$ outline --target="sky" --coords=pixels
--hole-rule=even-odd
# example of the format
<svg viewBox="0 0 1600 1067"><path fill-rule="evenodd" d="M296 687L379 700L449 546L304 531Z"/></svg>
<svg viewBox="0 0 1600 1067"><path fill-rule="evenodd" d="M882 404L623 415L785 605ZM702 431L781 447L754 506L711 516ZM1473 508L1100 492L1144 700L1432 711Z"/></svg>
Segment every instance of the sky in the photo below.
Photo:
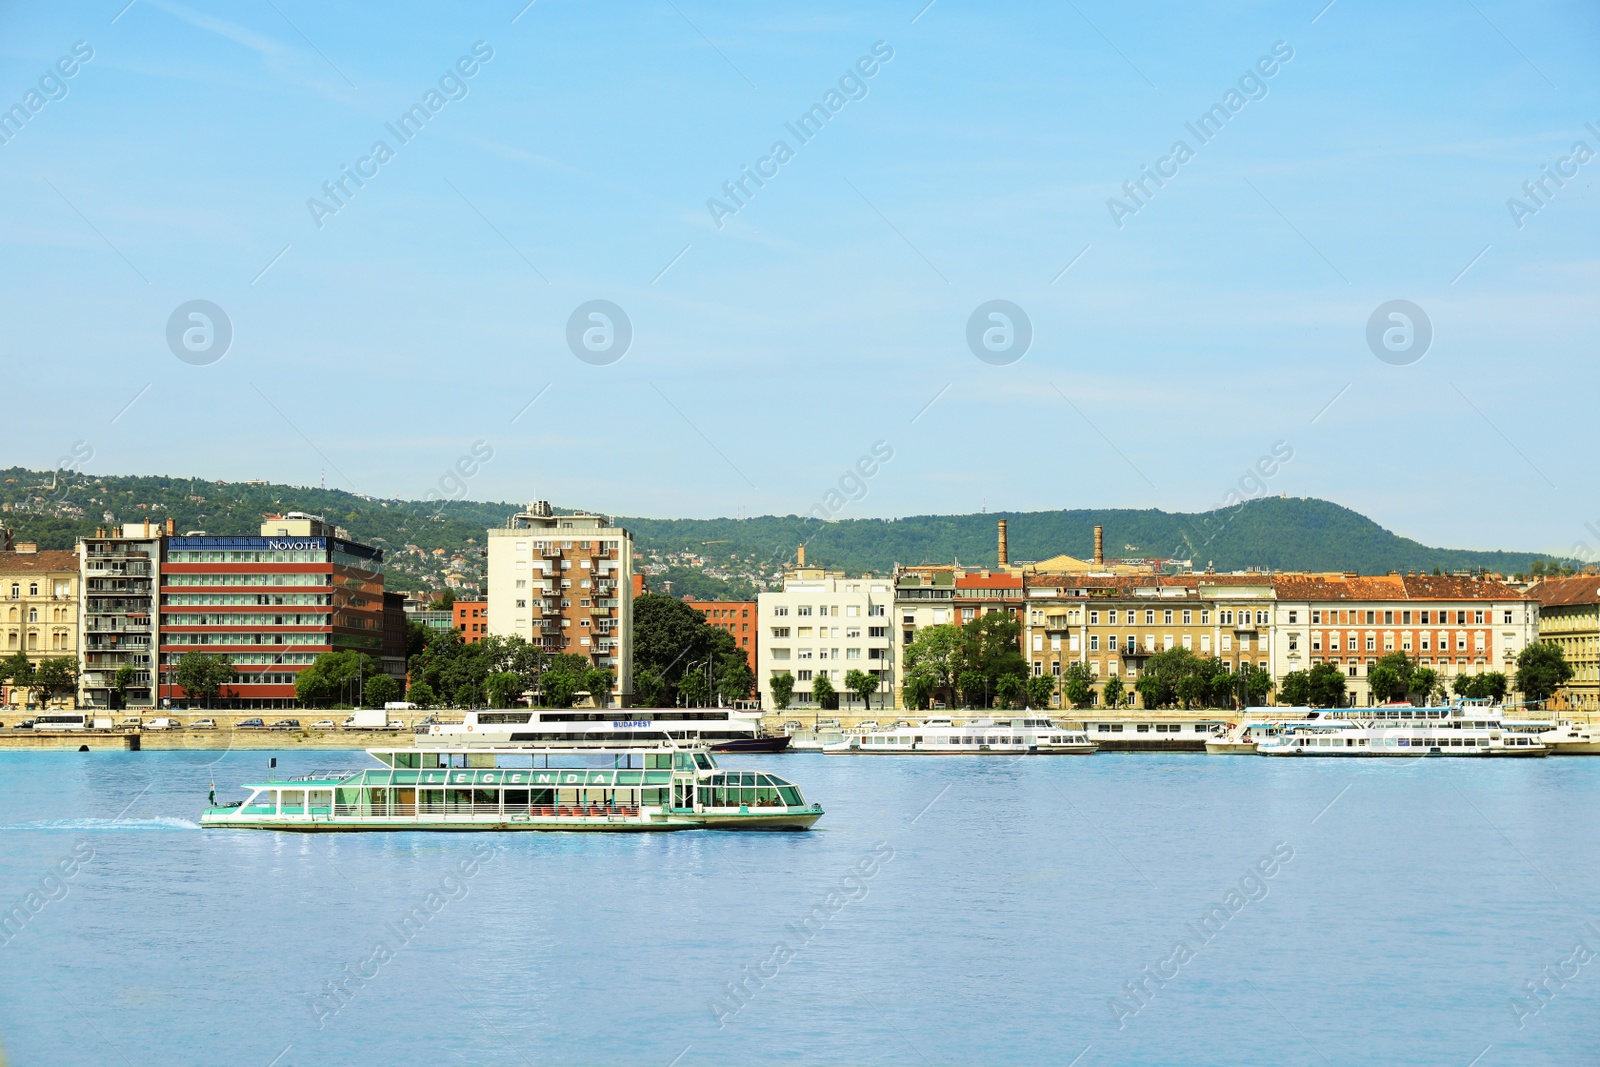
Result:
<svg viewBox="0 0 1600 1067"><path fill-rule="evenodd" d="M536 500L624 515L703 517L822 513L834 518L1092 507L1200 510L1265 492L1330 499L1431 545L1600 554L1600 490L1592 471L1600 230L1600 9L1591 3L1334 1L1182 5L1069 2L719 5L696 0L325 5L299 0L97 2L0 6L0 402L6 465L318 484L377 496Z"/></svg>

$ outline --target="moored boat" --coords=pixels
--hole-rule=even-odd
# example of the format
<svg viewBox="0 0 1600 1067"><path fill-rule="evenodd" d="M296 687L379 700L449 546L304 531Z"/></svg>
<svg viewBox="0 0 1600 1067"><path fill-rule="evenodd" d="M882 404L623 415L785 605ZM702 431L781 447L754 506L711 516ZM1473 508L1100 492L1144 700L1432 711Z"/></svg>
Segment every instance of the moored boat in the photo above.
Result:
<svg viewBox="0 0 1600 1067"><path fill-rule="evenodd" d="M249 797L235 804L208 807L199 818L202 827L320 832L395 830L468 831L540 830L545 831L806 830L824 814L820 805L807 802L795 784L766 772L722 770L704 748L537 749L478 745L467 747L368 750L380 767L342 771L321 771L288 779L248 782Z"/></svg>
<svg viewBox="0 0 1600 1067"><path fill-rule="evenodd" d="M930 717L917 724L898 725L883 729L849 729L841 741L823 746L826 754L917 755L1085 755L1094 753L1099 747L1083 732L1060 728L1047 718L1021 717L998 721L991 718L982 718L958 725L949 717Z"/></svg>

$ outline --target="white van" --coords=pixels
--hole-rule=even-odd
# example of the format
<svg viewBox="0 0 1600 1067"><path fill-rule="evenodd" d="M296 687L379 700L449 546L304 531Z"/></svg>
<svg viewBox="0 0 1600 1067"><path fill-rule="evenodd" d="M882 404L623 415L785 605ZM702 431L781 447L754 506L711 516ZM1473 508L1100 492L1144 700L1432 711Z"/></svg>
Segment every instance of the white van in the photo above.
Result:
<svg viewBox="0 0 1600 1067"><path fill-rule="evenodd" d="M88 728L89 724L86 716L81 713L54 713L39 715L35 720L32 728L36 731L49 731L84 730Z"/></svg>
<svg viewBox="0 0 1600 1067"><path fill-rule="evenodd" d="M182 725L180 721L167 717L160 717L152 720L144 724L144 729L151 730L158 730L181 729Z"/></svg>

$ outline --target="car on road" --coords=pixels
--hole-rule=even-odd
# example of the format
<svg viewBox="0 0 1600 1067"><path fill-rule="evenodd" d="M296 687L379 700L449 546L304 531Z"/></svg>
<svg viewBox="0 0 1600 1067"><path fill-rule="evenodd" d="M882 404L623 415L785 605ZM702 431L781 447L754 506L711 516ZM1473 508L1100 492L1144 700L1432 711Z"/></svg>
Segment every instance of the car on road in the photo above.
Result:
<svg viewBox="0 0 1600 1067"><path fill-rule="evenodd" d="M160 730L181 729L182 725L180 721L172 718L163 717L154 719L144 725L144 729L151 730Z"/></svg>
<svg viewBox="0 0 1600 1067"><path fill-rule="evenodd" d="M14 728L19 729L31 729L37 720L30 718L29 719L25 719L14 724Z"/></svg>
<svg viewBox="0 0 1600 1067"><path fill-rule="evenodd" d="M216 720L208 718L196 720L190 724L189 729L196 730L214 730L218 728Z"/></svg>
<svg viewBox="0 0 1600 1067"><path fill-rule="evenodd" d="M311 724L311 729L316 729L331 730L336 728L335 724L332 720L324 719Z"/></svg>
<svg viewBox="0 0 1600 1067"><path fill-rule="evenodd" d="M274 722L271 726L272 729L296 729L300 728L300 722L296 719L282 719Z"/></svg>
<svg viewBox="0 0 1600 1067"><path fill-rule="evenodd" d="M240 721L237 725L240 728L264 728L265 724L263 720L259 718L253 718Z"/></svg>

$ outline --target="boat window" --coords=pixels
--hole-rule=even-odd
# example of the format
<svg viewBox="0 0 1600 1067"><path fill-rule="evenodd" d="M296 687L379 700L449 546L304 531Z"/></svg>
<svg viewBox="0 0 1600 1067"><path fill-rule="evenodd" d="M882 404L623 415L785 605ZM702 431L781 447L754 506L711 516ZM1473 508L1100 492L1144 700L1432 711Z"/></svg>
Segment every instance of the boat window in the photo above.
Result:
<svg viewBox="0 0 1600 1067"><path fill-rule="evenodd" d="M714 764L709 755L704 753L694 753L694 760L697 767L701 769L714 769Z"/></svg>
<svg viewBox="0 0 1600 1067"><path fill-rule="evenodd" d="M1150 731L1150 727L1149 724L1138 724L1136 728L1138 732L1144 733Z"/></svg>
<svg viewBox="0 0 1600 1067"><path fill-rule="evenodd" d="M793 786L780 786L778 791L783 804L787 806L799 806L803 803L798 789Z"/></svg>
<svg viewBox="0 0 1600 1067"><path fill-rule="evenodd" d="M283 790L280 811L287 814L299 814L304 812L305 804L305 790Z"/></svg>

